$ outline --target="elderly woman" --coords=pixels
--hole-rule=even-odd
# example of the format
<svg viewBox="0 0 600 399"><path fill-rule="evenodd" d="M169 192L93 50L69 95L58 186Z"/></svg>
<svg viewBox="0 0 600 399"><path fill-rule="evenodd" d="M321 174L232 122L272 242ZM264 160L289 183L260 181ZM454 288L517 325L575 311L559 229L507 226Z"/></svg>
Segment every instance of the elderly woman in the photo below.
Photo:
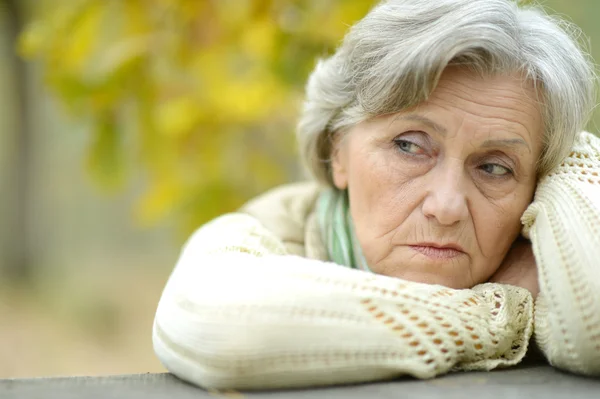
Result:
<svg viewBox="0 0 600 399"><path fill-rule="evenodd" d="M153 333L155 352L173 374L203 387L244 389L305 386L380 380L406 375L427 379L453 370L486 370L518 364L526 353L532 335L551 364L580 374L600 375L600 140L582 130L593 105L593 67L562 25L538 9L519 6L509 0L392 0L381 3L351 29L334 56L319 63L308 81L306 102L297 132L301 153L314 177L313 181L278 188L250 202L240 212L224 215L200 228L189 240L159 302Z"/></svg>

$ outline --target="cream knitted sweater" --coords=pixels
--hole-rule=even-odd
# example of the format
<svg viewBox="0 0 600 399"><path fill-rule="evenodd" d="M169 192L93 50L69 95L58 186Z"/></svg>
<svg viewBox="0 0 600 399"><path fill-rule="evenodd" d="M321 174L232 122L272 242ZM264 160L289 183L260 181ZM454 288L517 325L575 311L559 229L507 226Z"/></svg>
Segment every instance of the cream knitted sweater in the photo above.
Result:
<svg viewBox="0 0 600 399"><path fill-rule="evenodd" d="M313 211L318 189L314 184L290 185L251 202L242 212L225 215L201 227L189 240L165 288L157 310L153 332L154 350L167 369L181 378L204 387L249 389L322 385L390 379L404 374L426 379L454 370L489 370L518 363L525 354L532 333L551 364L578 373L600 375L600 139L583 132L569 157L549 176L539 182L535 199L523 216L524 234L530 237L539 270L540 294L535 304L527 290L507 285L485 283L463 291L401 280L350 269L328 262Z"/></svg>

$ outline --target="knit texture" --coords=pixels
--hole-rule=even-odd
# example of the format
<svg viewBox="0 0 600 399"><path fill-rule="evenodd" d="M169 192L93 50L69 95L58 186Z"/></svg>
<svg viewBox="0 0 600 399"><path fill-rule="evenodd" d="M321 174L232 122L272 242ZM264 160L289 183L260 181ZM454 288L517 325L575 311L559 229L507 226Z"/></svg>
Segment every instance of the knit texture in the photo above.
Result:
<svg viewBox="0 0 600 399"><path fill-rule="evenodd" d="M152 334L156 354L168 370L185 380L204 387L219 388L256 389L324 385L389 379L404 375L427 378L456 370L487 370L516 364L524 357L534 325L537 342L552 364L575 372L600 375L600 139L583 132L572 153L554 173L540 181L535 199L523 216L524 232L532 241L540 276L540 292L535 311L530 293L515 286L487 283L463 291L382 276L329 263L314 214L318 186L296 185L252 202L239 213L225 215L201 227L187 242L159 302Z"/></svg>
<svg viewBox="0 0 600 399"><path fill-rule="evenodd" d="M537 298L535 316L536 341L552 365L577 373L600 376L600 138L584 132L580 135L571 153L555 171L539 182L534 200L522 217L524 235L531 239L539 274L540 294Z"/></svg>

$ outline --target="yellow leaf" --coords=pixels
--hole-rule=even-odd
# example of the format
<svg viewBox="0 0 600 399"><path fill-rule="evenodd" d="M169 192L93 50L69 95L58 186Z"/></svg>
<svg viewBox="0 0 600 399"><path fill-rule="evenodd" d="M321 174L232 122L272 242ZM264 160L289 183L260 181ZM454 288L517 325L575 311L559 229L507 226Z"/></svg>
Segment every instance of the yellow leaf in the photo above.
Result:
<svg viewBox="0 0 600 399"><path fill-rule="evenodd" d="M125 27L126 29L126 34L131 35L142 35L147 34L153 30L153 26L148 16L148 12L156 8L156 6L150 5L148 1L130 0L123 1L124 13L127 22Z"/></svg>
<svg viewBox="0 0 600 399"><path fill-rule="evenodd" d="M151 225L159 220L164 219L173 212L175 208L181 199L182 192L182 188L173 175L164 175L162 179L154 182L148 191L142 196L134 210L135 216L138 221L144 225Z"/></svg>
<svg viewBox="0 0 600 399"><path fill-rule="evenodd" d="M241 44L243 49L254 58L258 60L267 60L272 58L277 31L277 27L273 20L269 18L265 18L254 21L245 29L241 38Z"/></svg>
<svg viewBox="0 0 600 399"><path fill-rule="evenodd" d="M94 179L98 182L105 188L112 190L119 188L124 181L124 163L121 145L114 115L106 114L95 123L95 138L89 149L87 162L88 170Z"/></svg>
<svg viewBox="0 0 600 399"><path fill-rule="evenodd" d="M196 99L189 97L181 97L167 102L159 106L156 116L156 125L159 132L174 138L183 136L187 134L196 126L198 119L197 109L199 104Z"/></svg>
<svg viewBox="0 0 600 399"><path fill-rule="evenodd" d="M82 69L91 57L98 39L100 32L100 23L104 15L103 3L94 1L89 3L72 23L68 37L64 39L61 57L63 57L64 67L70 71L78 71Z"/></svg>
<svg viewBox="0 0 600 399"><path fill-rule="evenodd" d="M95 81L105 80L107 76L112 75L125 68L146 55L157 38L151 35L145 35L126 38L115 44L106 50L100 60L96 64L92 65L90 73Z"/></svg>
<svg viewBox="0 0 600 399"><path fill-rule="evenodd" d="M46 24L40 21L30 23L18 38L17 49L21 56L29 58L39 54L45 48L47 44L46 40L49 33Z"/></svg>

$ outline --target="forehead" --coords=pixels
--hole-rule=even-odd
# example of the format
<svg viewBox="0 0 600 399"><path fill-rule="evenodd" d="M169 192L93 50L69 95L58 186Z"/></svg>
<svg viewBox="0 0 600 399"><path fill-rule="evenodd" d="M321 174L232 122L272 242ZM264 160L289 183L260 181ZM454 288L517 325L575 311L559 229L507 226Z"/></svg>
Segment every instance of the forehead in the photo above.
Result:
<svg viewBox="0 0 600 399"><path fill-rule="evenodd" d="M506 136L515 134L530 143L532 148L541 147L543 131L540 97L533 83L519 74L498 75L483 77L463 68L448 68L442 75L437 86L427 100L411 109L400 112L396 115L412 115L412 120L426 119L432 122L437 130L452 132L466 128L476 134Z"/></svg>
<svg viewBox="0 0 600 399"><path fill-rule="evenodd" d="M539 97L532 81L525 78L519 74L496 75L483 77L464 69L456 68L448 68L442 75L437 86L426 101L417 107L422 108L431 104L446 107L451 107L456 112L461 112L481 118L499 118L533 127L541 123L541 113Z"/></svg>

